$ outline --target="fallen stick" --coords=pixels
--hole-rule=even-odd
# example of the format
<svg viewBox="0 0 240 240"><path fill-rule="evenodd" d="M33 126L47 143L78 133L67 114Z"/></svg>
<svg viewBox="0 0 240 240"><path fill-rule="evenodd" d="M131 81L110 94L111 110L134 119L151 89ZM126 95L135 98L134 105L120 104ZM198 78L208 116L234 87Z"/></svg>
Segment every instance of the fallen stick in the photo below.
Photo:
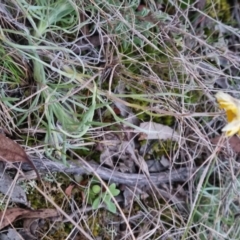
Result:
<svg viewBox="0 0 240 240"><path fill-rule="evenodd" d="M77 174L81 175L85 174L92 175L99 175L102 179L111 181L111 182L124 184L129 185L144 185L149 184L149 179L151 183L158 184L170 183L181 182L185 182L191 178L194 175L197 168L192 168L185 167L177 169L171 170L166 171L158 173L151 173L149 177L143 174L129 173L124 173L107 168L95 163L91 162L86 163L79 160L74 162L69 161L67 166L60 162L55 162L50 160L46 158L41 159L32 157L31 159L34 163L39 172L62 172L68 174ZM21 167L26 171L31 169L31 167L24 163Z"/></svg>

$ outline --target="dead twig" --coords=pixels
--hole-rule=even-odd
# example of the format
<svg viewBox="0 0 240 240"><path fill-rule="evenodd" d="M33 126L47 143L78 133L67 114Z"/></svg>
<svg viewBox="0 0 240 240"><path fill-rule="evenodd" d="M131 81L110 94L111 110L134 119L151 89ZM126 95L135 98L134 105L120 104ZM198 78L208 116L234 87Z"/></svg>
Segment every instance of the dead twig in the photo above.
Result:
<svg viewBox="0 0 240 240"><path fill-rule="evenodd" d="M99 175L102 179L116 183L119 183L129 185L149 185L149 179L153 184L158 184L180 182L185 182L192 177L197 168L193 168L191 169L187 167L182 168L164 172L150 174L149 178L143 174L131 174L119 172L114 170L103 167L96 163L90 162L86 165L84 162L78 161L73 162L71 161L68 162L69 166L65 166L65 165L59 162L55 162L51 161L46 158L42 159L36 158L31 158L34 164L39 171L62 172L69 174L80 174L80 175L84 174L95 175L95 174ZM30 170L30 166L23 164L22 166L23 170Z"/></svg>

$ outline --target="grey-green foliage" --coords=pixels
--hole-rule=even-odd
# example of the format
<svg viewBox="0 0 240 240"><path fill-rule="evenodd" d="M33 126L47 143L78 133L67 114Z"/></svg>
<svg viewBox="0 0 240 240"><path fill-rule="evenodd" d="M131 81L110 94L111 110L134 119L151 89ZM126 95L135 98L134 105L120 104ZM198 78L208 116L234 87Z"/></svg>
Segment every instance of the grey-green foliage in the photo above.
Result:
<svg viewBox="0 0 240 240"><path fill-rule="evenodd" d="M91 205L92 203L92 208L96 210L97 209L98 209L101 204L104 203L106 204L108 210L113 213L117 213L115 212L117 211L115 203L112 201L112 197L118 196L120 192L120 190L116 188L116 184L114 183L113 183L108 187L109 193L108 191L102 192L100 186L96 184L91 187L87 194L88 196L88 201Z"/></svg>

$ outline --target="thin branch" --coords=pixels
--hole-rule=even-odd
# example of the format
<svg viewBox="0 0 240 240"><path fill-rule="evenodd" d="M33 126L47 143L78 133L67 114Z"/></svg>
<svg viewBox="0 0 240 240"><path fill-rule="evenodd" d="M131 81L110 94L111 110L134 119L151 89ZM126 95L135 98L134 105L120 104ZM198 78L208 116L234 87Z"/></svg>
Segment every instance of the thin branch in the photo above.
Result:
<svg viewBox="0 0 240 240"><path fill-rule="evenodd" d="M98 174L103 180L109 180L113 182L118 183L129 185L149 185L149 181L155 184L160 184L172 182L185 182L194 175L193 174L198 168L189 169L191 168L186 167L164 172L150 174L149 179L145 174L124 173L103 167L98 164L91 162L86 163L79 161L74 161L76 162L69 161L67 166L59 162L53 162L46 158L42 159L36 158L31 158L39 172L46 172L46 170L52 172L63 172L67 174L80 174L80 175L84 174L93 175ZM30 170L32 167L26 164L22 165L23 170Z"/></svg>

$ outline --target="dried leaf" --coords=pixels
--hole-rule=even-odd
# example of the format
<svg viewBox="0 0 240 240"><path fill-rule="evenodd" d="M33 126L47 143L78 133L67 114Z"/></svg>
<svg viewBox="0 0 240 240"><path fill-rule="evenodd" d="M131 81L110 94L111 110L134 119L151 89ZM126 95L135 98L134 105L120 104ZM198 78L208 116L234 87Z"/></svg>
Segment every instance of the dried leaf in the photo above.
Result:
<svg viewBox="0 0 240 240"><path fill-rule="evenodd" d="M171 128L168 126L163 125L158 123L150 122L144 122L140 124L140 129L141 127L142 132L140 135L139 140L144 140L157 139L166 140L168 139L177 140L175 141L179 140L179 134ZM140 132L140 130L133 130L136 132Z"/></svg>
<svg viewBox="0 0 240 240"><path fill-rule="evenodd" d="M0 239L3 240L22 240L22 238L18 232L14 229L8 229L6 234L0 234Z"/></svg>
<svg viewBox="0 0 240 240"><path fill-rule="evenodd" d="M56 217L59 215L57 211L54 209L49 209L31 210L19 208L10 208L12 209L8 209L4 212L5 211L0 212L0 229L1 229L7 226L12 223L16 220L22 219L26 218L27 219L31 218L32 220L33 218L42 219Z"/></svg>
<svg viewBox="0 0 240 240"><path fill-rule="evenodd" d="M10 196L12 202L19 203L26 205L28 205L27 198L25 192L21 187L16 185L17 184L13 184L13 180L8 174L4 172L5 173L0 173L1 180L0 183L0 192L6 195Z"/></svg>
<svg viewBox="0 0 240 240"><path fill-rule="evenodd" d="M75 185L71 184L65 189L65 193L69 198L71 196L72 192L73 189Z"/></svg>
<svg viewBox="0 0 240 240"><path fill-rule="evenodd" d="M229 145L232 149L234 152L239 153L240 153L240 138L236 136L233 136L231 137L227 139L226 138L227 144L224 140L221 146L222 148L223 146L223 148L228 146L229 143ZM213 144L218 144L219 140L222 137L218 136L220 137L216 137L210 140Z"/></svg>
<svg viewBox="0 0 240 240"><path fill-rule="evenodd" d="M0 160L14 163L15 162L26 162L30 164L36 172L37 175L40 180L39 172L38 174L38 172L34 165L30 160L22 147L18 144L9 138L4 135L5 134L0 134Z"/></svg>
<svg viewBox="0 0 240 240"><path fill-rule="evenodd" d="M8 209L4 212L5 211L1 212L0 213L0 230L12 223L19 217L24 214L30 213L28 212L31 210L27 210L20 208L10 208L12 209Z"/></svg>
<svg viewBox="0 0 240 240"><path fill-rule="evenodd" d="M4 135L2 134L0 134L0 157L4 160L6 160L10 162L27 162L28 157L22 147L18 144Z"/></svg>

